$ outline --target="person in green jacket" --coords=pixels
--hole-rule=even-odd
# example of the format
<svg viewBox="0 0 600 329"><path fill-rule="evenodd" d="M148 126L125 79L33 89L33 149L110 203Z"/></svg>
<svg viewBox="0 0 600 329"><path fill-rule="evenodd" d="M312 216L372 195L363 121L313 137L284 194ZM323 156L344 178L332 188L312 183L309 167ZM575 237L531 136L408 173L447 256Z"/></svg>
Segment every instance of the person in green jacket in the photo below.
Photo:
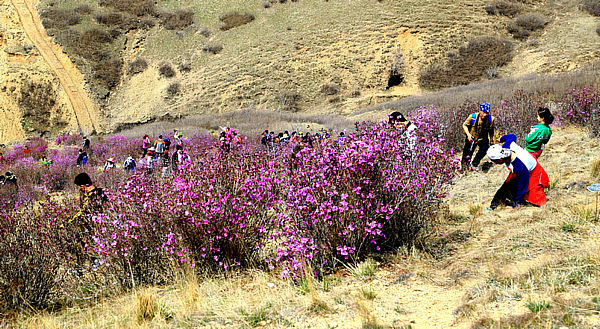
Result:
<svg viewBox="0 0 600 329"><path fill-rule="evenodd" d="M537 117L538 123L534 125L529 133L525 138L526 145L525 149L532 154L537 160L541 154L543 150L543 145L549 142L552 132L550 128L550 124L554 121L554 117L549 109L544 107L540 107L537 112Z"/></svg>

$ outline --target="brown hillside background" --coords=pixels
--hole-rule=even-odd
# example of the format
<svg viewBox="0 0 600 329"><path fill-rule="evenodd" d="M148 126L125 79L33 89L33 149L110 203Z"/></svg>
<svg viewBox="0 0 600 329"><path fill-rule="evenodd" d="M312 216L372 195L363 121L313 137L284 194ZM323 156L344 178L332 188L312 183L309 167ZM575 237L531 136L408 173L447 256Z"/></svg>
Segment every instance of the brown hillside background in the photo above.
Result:
<svg viewBox="0 0 600 329"><path fill-rule="evenodd" d="M85 77L84 89L100 109L109 131L141 123L188 116L209 115L218 122L220 115L242 109L310 114L348 115L382 103L429 92L423 86L422 74L436 65L452 79L475 67L467 62L500 50L473 43L477 37L489 36L510 42L513 58L490 58L490 64L476 63L486 71L479 78L511 78L533 73L553 73L575 70L600 56L600 37L596 31L600 19L582 9L579 1L506 1L518 9L517 13L498 9L490 15L490 0L431 1L403 0L296 1L292 2L227 0L168 0L155 3L142 1L27 0L38 11L55 47L61 46L73 62L72 75ZM0 144L44 133L52 134L77 130L77 119L62 86L26 35L10 0L0 0L0 71ZM27 104L41 103L19 101L33 85L45 108L32 110ZM399 85L387 88L391 71L401 76ZM443 87L457 83L445 81ZM33 124L37 119L48 124Z"/></svg>

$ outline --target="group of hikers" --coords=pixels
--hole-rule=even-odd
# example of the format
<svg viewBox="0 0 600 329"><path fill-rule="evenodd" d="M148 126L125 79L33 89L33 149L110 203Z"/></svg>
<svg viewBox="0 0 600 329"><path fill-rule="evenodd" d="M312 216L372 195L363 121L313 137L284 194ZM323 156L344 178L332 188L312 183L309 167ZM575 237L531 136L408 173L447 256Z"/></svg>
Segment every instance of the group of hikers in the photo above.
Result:
<svg viewBox="0 0 600 329"><path fill-rule="evenodd" d="M321 130L312 134L309 132L300 132L292 131L290 134L287 130L277 134L272 131L266 130L261 134L260 139L261 144L271 150L276 150L281 146L285 146L291 143L296 145L299 144L311 147L316 143L320 142L321 140L330 139L331 135L329 131L322 129ZM343 144L345 139L345 134L342 130L335 141L339 144ZM306 128L310 130L310 124Z"/></svg>
<svg viewBox="0 0 600 329"><path fill-rule="evenodd" d="M525 149L517 144L517 137L513 134L506 134L495 140L495 119L491 112L491 106L487 102L479 105L479 111L468 116L462 125L465 135L465 141L461 160L463 167L478 171L480 163L485 155L495 164L504 164L510 172L506 180L498 190L486 210L490 211L495 209L502 204L514 207L521 205L543 206L547 200L544 189L549 187L549 177L538 161L542 153L544 145L548 143L552 134L550 126L555 119L549 108L542 107L537 110L537 124L533 126L524 140ZM472 157L476 147L478 152Z"/></svg>

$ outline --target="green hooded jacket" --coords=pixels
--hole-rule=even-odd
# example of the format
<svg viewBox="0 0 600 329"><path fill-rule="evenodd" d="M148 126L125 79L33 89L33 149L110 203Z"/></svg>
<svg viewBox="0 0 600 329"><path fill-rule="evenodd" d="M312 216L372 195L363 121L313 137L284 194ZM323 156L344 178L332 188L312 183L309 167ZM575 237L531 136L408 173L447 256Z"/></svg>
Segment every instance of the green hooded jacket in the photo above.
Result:
<svg viewBox="0 0 600 329"><path fill-rule="evenodd" d="M525 149L529 152L535 152L541 149L543 144L546 144L549 140L552 134L552 132L549 126L543 123L537 123L536 125L532 126L532 128L528 135L525 137L526 145Z"/></svg>

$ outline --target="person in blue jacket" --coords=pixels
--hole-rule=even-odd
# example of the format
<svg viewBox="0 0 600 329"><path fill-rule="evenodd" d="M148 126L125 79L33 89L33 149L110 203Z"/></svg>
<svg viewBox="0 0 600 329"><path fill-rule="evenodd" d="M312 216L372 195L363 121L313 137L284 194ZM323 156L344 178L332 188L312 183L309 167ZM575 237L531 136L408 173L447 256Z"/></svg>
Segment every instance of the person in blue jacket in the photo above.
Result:
<svg viewBox="0 0 600 329"><path fill-rule="evenodd" d="M514 207L521 205L526 205L525 195L528 189L529 181L529 171L527 167L519 158L515 152L496 144L488 148L487 155L490 160L496 164L505 164L511 173L503 184L496 193L493 198L490 205L486 210L493 210L502 204L508 205Z"/></svg>

